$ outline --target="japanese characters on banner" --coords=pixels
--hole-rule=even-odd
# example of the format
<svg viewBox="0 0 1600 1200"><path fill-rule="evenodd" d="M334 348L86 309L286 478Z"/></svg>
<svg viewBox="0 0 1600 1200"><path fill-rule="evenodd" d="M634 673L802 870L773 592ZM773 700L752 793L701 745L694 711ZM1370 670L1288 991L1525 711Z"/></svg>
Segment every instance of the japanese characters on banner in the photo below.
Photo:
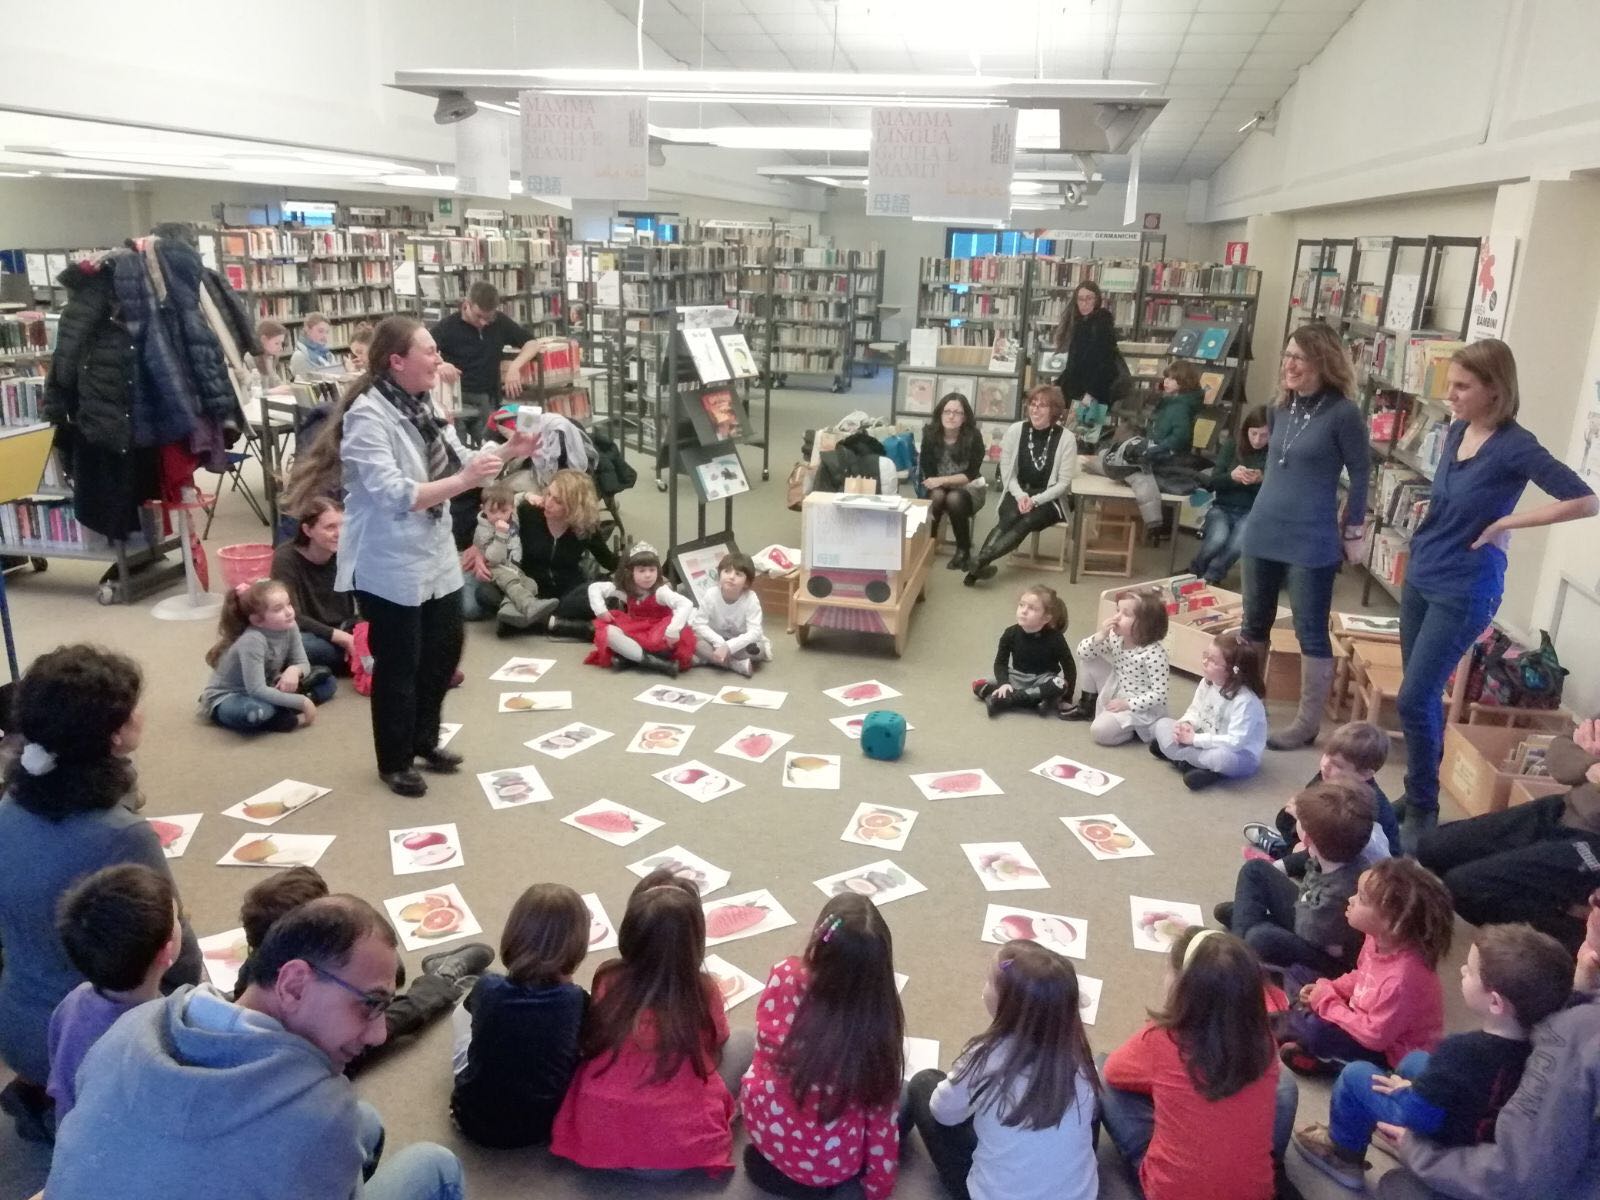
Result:
<svg viewBox="0 0 1600 1200"><path fill-rule="evenodd" d="M998 221L1007 221L1011 206L1011 182L1015 155L1017 110L996 108L875 108L872 113L867 205L867 215Z"/></svg>
<svg viewBox="0 0 1600 1200"><path fill-rule="evenodd" d="M570 197L601 200L644 200L647 196L648 138L647 101L644 97L600 96L559 96L525 90L519 94L522 128L522 162L524 195L540 197Z"/></svg>
<svg viewBox="0 0 1600 1200"><path fill-rule="evenodd" d="M455 155L456 191L461 194L510 199L512 122L499 114L482 110L474 116L455 125L456 147Z"/></svg>
<svg viewBox="0 0 1600 1200"><path fill-rule="evenodd" d="M1474 284L1467 342L1502 338L1517 250L1517 238L1504 235L1492 235L1481 240L1477 276Z"/></svg>

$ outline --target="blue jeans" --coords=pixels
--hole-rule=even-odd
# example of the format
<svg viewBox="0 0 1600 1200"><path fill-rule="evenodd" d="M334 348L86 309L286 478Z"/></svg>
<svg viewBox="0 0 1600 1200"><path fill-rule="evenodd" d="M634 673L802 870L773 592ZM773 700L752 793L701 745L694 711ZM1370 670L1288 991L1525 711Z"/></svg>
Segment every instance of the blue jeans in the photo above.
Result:
<svg viewBox="0 0 1600 1200"><path fill-rule="evenodd" d="M348 656L344 650L329 640L316 634L302 631L301 636L307 658L311 665L324 667L338 675L349 675Z"/></svg>
<svg viewBox="0 0 1600 1200"><path fill-rule="evenodd" d="M1126 1091L1107 1085L1102 1088L1100 1099L1100 1121L1117 1149L1135 1172L1139 1170L1154 1132L1156 1116L1155 1105L1151 1095ZM1272 1135L1271 1152L1274 1162L1281 1162L1292 1134L1298 1103L1298 1087L1294 1074L1282 1068L1278 1078ZM1096 1057L1097 1068L1103 1073L1106 1055Z"/></svg>
<svg viewBox="0 0 1600 1200"><path fill-rule="evenodd" d="M1206 511L1202 534L1202 542L1189 568L1191 573L1202 577L1212 584L1220 583L1241 555L1243 534L1248 512L1236 512L1220 508L1214 504Z"/></svg>
<svg viewBox="0 0 1600 1200"><path fill-rule="evenodd" d="M233 731L248 734L262 732L288 732L297 729L299 710L280 707L241 693L233 693L222 698L213 708L211 716L214 722ZM310 699L319 706L331 700L336 692L336 682L330 676L313 687L309 694Z"/></svg>
<svg viewBox="0 0 1600 1200"><path fill-rule="evenodd" d="M1280 593L1287 584L1295 631L1304 657L1328 658L1332 656L1329 622L1334 582L1338 569L1337 563L1322 567L1308 567L1272 559L1246 556L1243 561L1243 634L1250 641L1268 644Z"/></svg>
<svg viewBox="0 0 1600 1200"><path fill-rule="evenodd" d="M1342 1148L1358 1154L1365 1153L1377 1122L1396 1124L1429 1137L1436 1133L1443 1121L1444 1111L1417 1096L1411 1087L1388 1095L1373 1090L1372 1081L1375 1076L1388 1073L1384 1068L1368 1062L1353 1062L1344 1067L1334 1085L1331 1096L1329 1129L1332 1140ZM1430 1057L1427 1051L1414 1051L1404 1057L1392 1073L1413 1081L1424 1072Z"/></svg>
<svg viewBox="0 0 1600 1200"><path fill-rule="evenodd" d="M1408 583L1403 587L1400 616L1403 683L1396 702L1407 745L1405 792L1407 804L1422 809L1437 809L1444 726L1443 692L1453 669L1491 620L1499 605L1500 597L1449 596L1427 593Z"/></svg>
<svg viewBox="0 0 1600 1200"><path fill-rule="evenodd" d="M366 1182L362 1194L365 1200L462 1200L465 1194L463 1171L459 1161L451 1151L433 1143L417 1143L405 1148L380 1165L385 1136L381 1120L373 1107L365 1101L358 1101L358 1135L367 1159L362 1172Z"/></svg>

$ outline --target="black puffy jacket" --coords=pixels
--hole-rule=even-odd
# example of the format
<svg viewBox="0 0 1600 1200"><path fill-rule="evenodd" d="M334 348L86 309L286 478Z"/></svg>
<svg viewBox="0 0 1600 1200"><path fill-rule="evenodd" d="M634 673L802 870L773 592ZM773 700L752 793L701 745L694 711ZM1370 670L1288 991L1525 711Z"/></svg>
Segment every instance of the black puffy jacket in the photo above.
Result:
<svg viewBox="0 0 1600 1200"><path fill-rule="evenodd" d="M45 415L58 430L108 452L124 454L131 448L131 394L137 362L135 343L119 314L111 271L99 269L99 264L73 263L57 278L70 294L59 321L57 343L46 382Z"/></svg>
<svg viewBox="0 0 1600 1200"><path fill-rule="evenodd" d="M1099 402L1109 404L1113 399L1113 389L1119 374L1120 353L1118 349L1114 315L1108 310L1100 307L1085 317L1074 322L1070 337L1067 365L1057 383L1069 405L1084 395L1091 395Z"/></svg>

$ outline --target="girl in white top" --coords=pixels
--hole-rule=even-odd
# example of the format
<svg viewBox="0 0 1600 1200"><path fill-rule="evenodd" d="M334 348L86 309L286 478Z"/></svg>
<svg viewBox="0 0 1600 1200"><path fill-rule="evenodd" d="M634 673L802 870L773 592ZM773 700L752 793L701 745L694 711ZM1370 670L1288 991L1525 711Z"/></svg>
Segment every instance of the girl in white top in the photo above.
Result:
<svg viewBox="0 0 1600 1200"><path fill-rule="evenodd" d="M1093 1131L1099 1084L1080 1014L1079 980L1070 961L1034 942L1012 939L998 950L982 997L993 1020L987 1030L967 1044L948 1078L935 1069L918 1073L909 1083L908 1110L948 1193L973 1200L1093 1200L1099 1190Z"/></svg>
<svg viewBox="0 0 1600 1200"><path fill-rule="evenodd" d="M1265 689L1263 674L1264 647L1243 640L1234 631L1218 635L1202 655L1202 678L1191 704L1178 722L1167 718L1156 721L1150 752L1180 767L1187 788L1197 791L1224 778L1247 778L1258 771L1268 734L1267 719L1262 699Z"/></svg>
<svg viewBox="0 0 1600 1200"><path fill-rule="evenodd" d="M1061 711L1062 719L1092 721L1090 733L1096 745L1120 745L1136 736L1149 743L1157 721L1167 716L1167 686L1170 667L1162 640L1167 634L1168 617L1163 596L1153 589L1121 596L1115 612L1096 633L1080 641L1077 652L1083 671L1083 689L1076 704Z"/></svg>
<svg viewBox="0 0 1600 1200"><path fill-rule="evenodd" d="M729 553L718 563L718 586L704 594L691 621L696 634L696 661L723 667L749 677L756 661L772 661L772 645L763 632L763 614L760 599L753 591L754 565L748 557L739 553Z"/></svg>

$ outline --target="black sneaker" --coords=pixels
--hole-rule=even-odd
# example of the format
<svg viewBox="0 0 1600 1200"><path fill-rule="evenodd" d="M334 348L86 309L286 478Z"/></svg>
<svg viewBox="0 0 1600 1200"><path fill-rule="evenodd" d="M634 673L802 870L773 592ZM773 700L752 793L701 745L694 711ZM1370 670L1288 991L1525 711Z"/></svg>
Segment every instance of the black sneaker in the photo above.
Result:
<svg viewBox="0 0 1600 1200"><path fill-rule="evenodd" d="M1274 858L1280 858L1288 852L1289 846L1287 842L1275 828L1264 823L1252 822L1243 827L1243 836L1248 844Z"/></svg>
<svg viewBox="0 0 1600 1200"><path fill-rule="evenodd" d="M426 781L420 773L413 768L408 768L397 772L380 773L380 777L393 793L401 796L413 798L425 795L428 789Z"/></svg>
<svg viewBox="0 0 1600 1200"><path fill-rule="evenodd" d="M1231 930L1232 917L1234 913L1234 901L1223 901L1214 906L1213 913L1214 920L1225 929Z"/></svg>
<svg viewBox="0 0 1600 1200"><path fill-rule="evenodd" d="M495 953L492 947L484 943L470 943L451 950L442 950L426 956L420 961L423 974L433 975L452 983L459 983L466 978L480 976L494 960Z"/></svg>

